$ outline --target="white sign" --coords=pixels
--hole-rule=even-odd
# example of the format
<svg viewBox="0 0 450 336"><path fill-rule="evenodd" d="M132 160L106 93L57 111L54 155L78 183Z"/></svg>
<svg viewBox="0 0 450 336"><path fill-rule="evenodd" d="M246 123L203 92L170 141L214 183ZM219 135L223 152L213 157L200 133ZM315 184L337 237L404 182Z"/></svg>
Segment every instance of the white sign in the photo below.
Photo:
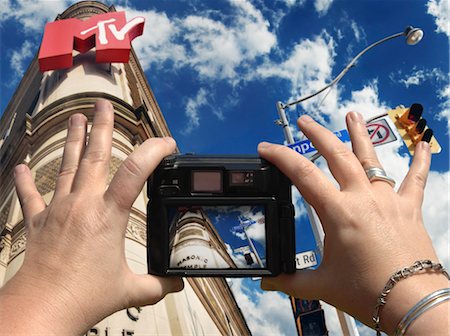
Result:
<svg viewBox="0 0 450 336"><path fill-rule="evenodd" d="M397 140L397 139L390 127L386 119L379 119L366 125L372 144L375 146L389 143Z"/></svg>
<svg viewBox="0 0 450 336"><path fill-rule="evenodd" d="M235 249L234 250L235 253L241 253L243 254L250 253L250 250L249 246L245 246Z"/></svg>
<svg viewBox="0 0 450 336"><path fill-rule="evenodd" d="M317 259L315 254L314 251L309 251L305 252L296 254L296 269L303 269L311 267L317 265Z"/></svg>

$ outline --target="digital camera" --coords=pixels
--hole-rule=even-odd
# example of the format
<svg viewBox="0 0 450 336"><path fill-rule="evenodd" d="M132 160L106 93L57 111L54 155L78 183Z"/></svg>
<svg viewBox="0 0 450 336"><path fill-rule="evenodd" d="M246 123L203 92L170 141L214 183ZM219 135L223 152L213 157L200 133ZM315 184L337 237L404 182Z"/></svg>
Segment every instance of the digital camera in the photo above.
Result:
<svg viewBox="0 0 450 336"><path fill-rule="evenodd" d="M269 162L256 156L241 155L217 156L185 155L167 156L155 170L148 182L147 248L149 273L157 275L246 277L273 276L283 273L291 273L295 271L295 229L290 180Z"/></svg>

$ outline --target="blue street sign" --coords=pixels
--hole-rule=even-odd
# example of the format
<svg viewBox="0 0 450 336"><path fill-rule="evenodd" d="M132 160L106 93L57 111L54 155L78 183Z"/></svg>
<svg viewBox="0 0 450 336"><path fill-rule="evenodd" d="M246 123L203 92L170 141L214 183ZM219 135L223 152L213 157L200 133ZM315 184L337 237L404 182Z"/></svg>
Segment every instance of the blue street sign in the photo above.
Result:
<svg viewBox="0 0 450 336"><path fill-rule="evenodd" d="M317 151L311 142L311 141L307 139L293 144L289 144L288 147L303 155L310 152ZM333 133L343 142L349 142L350 140L349 134L347 130L343 128L343 130L335 132Z"/></svg>

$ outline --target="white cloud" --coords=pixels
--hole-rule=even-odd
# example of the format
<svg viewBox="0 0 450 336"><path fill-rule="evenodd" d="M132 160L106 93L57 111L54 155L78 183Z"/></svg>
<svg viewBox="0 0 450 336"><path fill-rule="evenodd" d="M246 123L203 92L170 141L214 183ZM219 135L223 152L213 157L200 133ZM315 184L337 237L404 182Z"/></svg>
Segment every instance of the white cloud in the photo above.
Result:
<svg viewBox="0 0 450 336"><path fill-rule="evenodd" d="M450 84L447 84L439 93L439 98L444 101L439 105L442 109L440 113L439 112L438 117L441 121L443 119L447 119L447 131L450 132Z"/></svg>
<svg viewBox="0 0 450 336"><path fill-rule="evenodd" d="M364 27L358 26L358 24L353 20L351 20L350 26L354 34L355 38L357 42L361 42L361 41L365 42L366 36L366 34L363 28Z"/></svg>
<svg viewBox="0 0 450 336"><path fill-rule="evenodd" d="M384 103L379 101L378 92L378 84L377 80L373 80L359 90L352 91L350 99L340 102L339 107L336 111L329 113L330 123L330 129L337 131L346 127L345 120L345 116L348 112L353 111L361 113L366 121L367 120L372 117L383 114L390 108Z"/></svg>
<svg viewBox="0 0 450 336"><path fill-rule="evenodd" d="M390 77L394 82L400 82L408 88L413 85L419 85L426 81L439 82L445 81L448 77L443 72L443 71L437 68L431 69L414 69L412 73L407 75L401 76L401 73L398 73L398 76L394 74L391 74Z"/></svg>
<svg viewBox="0 0 450 336"><path fill-rule="evenodd" d="M450 172L441 173L433 171L431 171L429 175L425 192L423 211L424 223L427 230L431 237L438 256L440 260L447 269L450 267L449 248L450 244L449 229L450 217L449 219L450 204L449 200L450 194Z"/></svg>
<svg viewBox="0 0 450 336"><path fill-rule="evenodd" d="M10 19L17 21L21 25L22 29L25 33L34 33L42 31L45 23L54 20L58 14L63 12L69 5L76 1L70 0L38 0L34 1L28 0L18 0L14 1L6 0L2 0L0 12L0 22Z"/></svg>
<svg viewBox="0 0 450 336"><path fill-rule="evenodd" d="M300 6L304 5L305 4L307 0L279 0L282 2L287 6L289 7Z"/></svg>
<svg viewBox="0 0 450 336"><path fill-rule="evenodd" d="M319 16L321 16L325 15L328 11L334 0L315 0L314 6L316 10L319 14Z"/></svg>
<svg viewBox="0 0 450 336"><path fill-rule="evenodd" d="M289 300L286 296L277 292L262 292L259 290L247 288L247 283L251 279L233 279L228 282L241 309L245 314L247 323L253 335L293 335L296 333L292 310Z"/></svg>
<svg viewBox="0 0 450 336"><path fill-rule="evenodd" d="M259 58L269 54L276 44L276 37L269 29L269 24L260 11L248 1L230 1L231 11L231 16L222 15L218 17L207 11L201 12L181 18L169 18L166 14L153 11L142 11L131 8L120 7L117 9L126 11L129 19L136 16L143 16L146 20L144 34L133 42L133 46L137 53L144 70L148 70L151 66L162 67L167 71L176 71L186 67L195 71L199 80L205 82L212 86L218 83L235 86L249 78L248 74L253 72ZM207 105L206 98L203 91L199 91L195 97L188 99L185 112L188 117L188 124L183 134L187 134L200 125L200 118L199 107ZM222 109L210 109L220 119L224 119ZM210 101L214 100L214 94L210 92L208 97ZM227 107L235 103L231 97L228 101ZM231 21L222 22L221 19L228 19L232 17Z"/></svg>
<svg viewBox="0 0 450 336"><path fill-rule="evenodd" d="M14 78L21 78L25 71L26 63L33 55L34 49L34 45L29 41L25 41L21 46L20 50L13 50L10 60L10 66L14 73Z"/></svg>
<svg viewBox="0 0 450 336"><path fill-rule="evenodd" d="M139 11L132 8L127 8L118 6L117 11L126 11L127 20L140 16L145 18L145 22L143 35L133 41L132 44L139 58L141 64L144 70L148 70L153 63L160 66L166 61L172 61L175 69L183 64L186 57L186 52L183 45L178 44L174 41L177 35L180 31L176 21L171 21L165 13L161 13L150 10L148 11Z"/></svg>
<svg viewBox="0 0 450 336"><path fill-rule="evenodd" d="M130 8L119 8L126 11L129 16L143 16L147 21L143 36L136 40L134 46L142 62L144 70L148 69L152 64L158 65L165 61L172 61L176 67L188 66L196 71L200 77L209 80L226 79L232 84L238 84L241 78L237 76L237 68L245 66L255 61L257 57L268 54L276 44L276 36L269 31L269 24L260 11L247 1L229 1L233 11L233 22L226 25L216 18L208 18L208 12L201 13L183 18L177 18L169 19L165 13L158 13L154 11L140 11Z"/></svg>
<svg viewBox="0 0 450 336"><path fill-rule="evenodd" d="M324 87L330 80L335 53L334 51L335 43L332 37L324 31L313 39L304 39L295 45L285 61L279 64L268 61L258 68L255 75L262 78L277 77L285 79L290 82L291 89L290 96L286 101L292 101L312 93ZM302 108L312 116L320 120L321 116L318 107L318 99L312 99L302 103ZM321 109L331 110L336 109L336 90L333 90L330 95L331 99L327 99Z"/></svg>
<svg viewBox="0 0 450 336"><path fill-rule="evenodd" d="M189 98L186 104L185 113L188 118L188 122L185 129L181 132L186 135L199 126L200 122L200 119L198 110L202 107L208 104L207 99L207 93L205 89L201 88L197 93L196 98Z"/></svg>
<svg viewBox="0 0 450 336"><path fill-rule="evenodd" d="M450 38L450 11L449 4L448 0L430 0L427 4L427 13L434 16L436 25L436 32L440 32L445 34Z"/></svg>

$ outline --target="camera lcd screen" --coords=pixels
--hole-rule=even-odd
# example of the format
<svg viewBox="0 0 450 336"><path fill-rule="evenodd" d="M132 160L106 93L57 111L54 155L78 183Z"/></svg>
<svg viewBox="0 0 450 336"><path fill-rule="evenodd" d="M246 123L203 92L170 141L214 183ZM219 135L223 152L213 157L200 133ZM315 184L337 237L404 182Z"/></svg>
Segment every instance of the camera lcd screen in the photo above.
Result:
<svg viewBox="0 0 450 336"><path fill-rule="evenodd" d="M203 206L198 205L194 206L171 206L167 209L169 228L169 269L267 269L266 258L266 211L264 205L225 205Z"/></svg>

